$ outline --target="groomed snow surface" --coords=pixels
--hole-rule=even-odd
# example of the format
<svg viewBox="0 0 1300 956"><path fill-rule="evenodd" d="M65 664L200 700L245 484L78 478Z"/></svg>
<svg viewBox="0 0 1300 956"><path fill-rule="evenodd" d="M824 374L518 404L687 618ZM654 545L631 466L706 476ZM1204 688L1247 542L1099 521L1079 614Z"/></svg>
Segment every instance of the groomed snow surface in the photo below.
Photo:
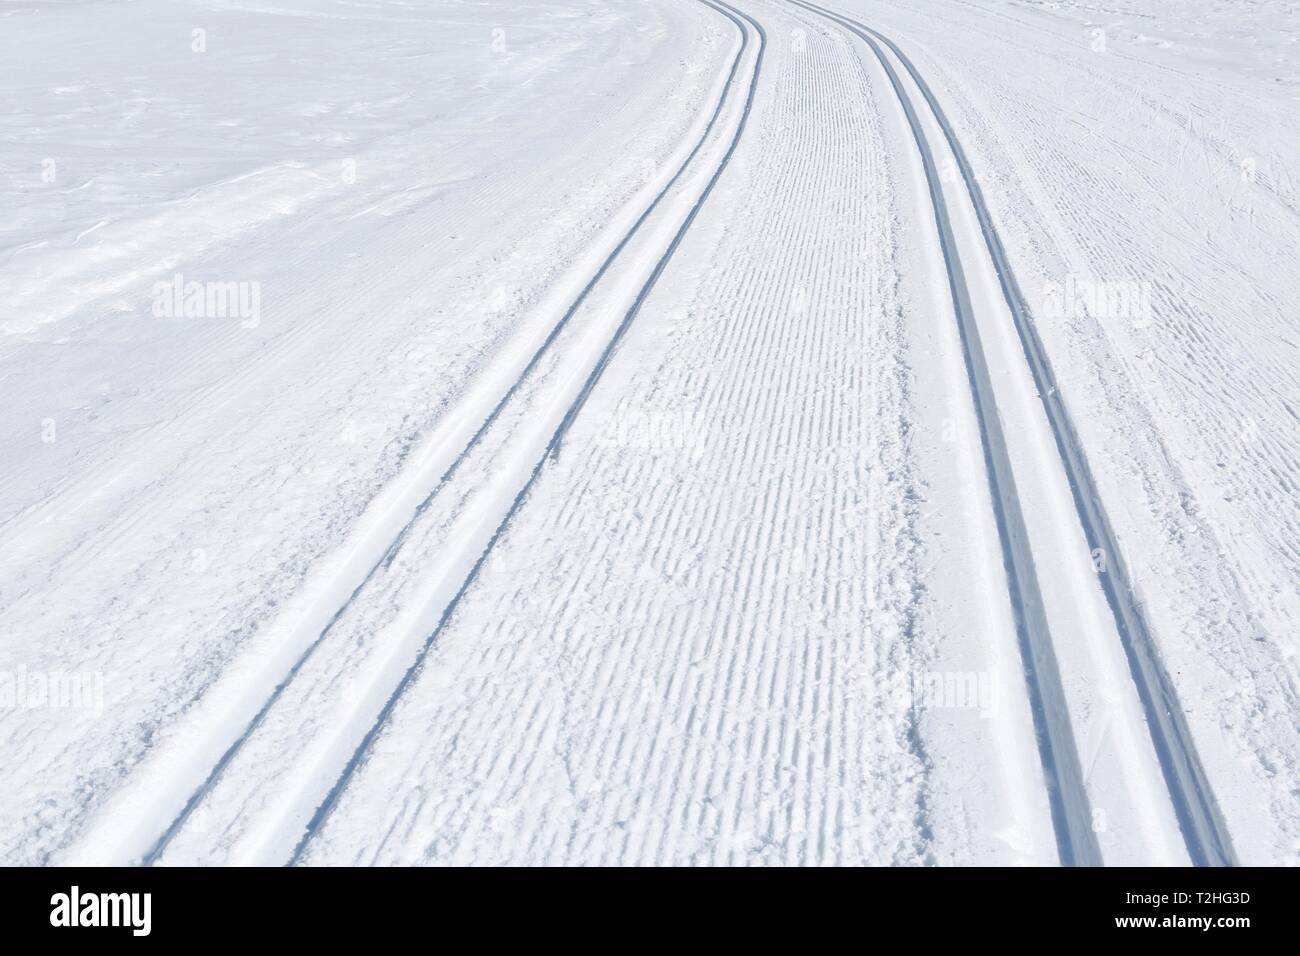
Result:
<svg viewBox="0 0 1300 956"><path fill-rule="evenodd" d="M8 864L1289 864L1300 862L1300 342L1295 303L1300 284L1300 10L1267 0L826 0L0 0L0 730L0 862Z"/></svg>

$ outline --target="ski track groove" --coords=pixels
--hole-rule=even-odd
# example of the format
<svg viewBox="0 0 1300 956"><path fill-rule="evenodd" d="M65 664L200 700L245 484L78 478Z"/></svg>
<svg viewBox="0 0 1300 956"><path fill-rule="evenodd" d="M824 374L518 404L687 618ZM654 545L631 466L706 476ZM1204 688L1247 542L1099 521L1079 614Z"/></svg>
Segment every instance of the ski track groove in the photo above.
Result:
<svg viewBox="0 0 1300 956"><path fill-rule="evenodd" d="M1214 673L1180 687L1198 733L1209 732L1206 755L1236 827L1262 811L1287 824L1272 833L1270 851L1246 834L1232 846L1237 855L1291 854L1295 843L1294 801L1278 767L1295 767L1295 753L1269 737L1267 714L1294 711L1300 691L1283 645L1297 626L1292 582L1300 573L1300 526L1293 503L1300 478L1300 461L1286 432L1296 424L1295 401L1277 386L1290 378L1296 355L1285 292L1300 283L1294 186L1267 173L1287 166L1268 142L1232 145L1270 107L1247 101L1212 78L1183 73L1188 95L1169 102L1132 77L1053 51L1060 32L1034 27L1049 42L1015 41L1014 34L971 18L961 26L989 43L1011 42L1024 59L1023 73L978 83L981 104L973 103L969 77L957 82L942 59L919 47L978 147L981 178L1006 196L997 212L1022 234L1040 268L1025 280L1059 280L1062 274L1151 279L1151 315L1144 325L1081 307L1067 336L1077 361L1062 369L1075 419L1088 431L1090 418L1116 421L1095 440L1117 439L1116 462L1132 455L1131 477L1099 474L1107 499L1132 512L1133 521L1118 520L1121 543L1135 540L1132 583L1151 625L1180 636L1166 668L1178 668L1191 654L1203 657ZM1063 67L1058 95L1098 98L1098 112L1148 131L1140 147L1076 121L1074 131L1048 128L1042 117L1057 106L1046 93L1018 92L1027 72ZM1276 254L1251 269L1232 254L1262 233L1274 236ZM1238 164L1246 154L1261 157L1255 188L1241 185ZM1157 208L1168 223L1153 237L1143 219ZM1203 218L1221 201L1227 214L1211 233ZM1110 55L1144 70L1163 66L1113 50ZM1081 198L1075 178L1086 173L1094 192ZM1265 787L1268 806L1244 795ZM1077 164L1078 154L1096 152L1089 169ZM1210 118L1217 112L1194 104L1222 104L1217 125ZM1102 232L1116 239L1115 247L1094 241ZM1145 548L1151 534L1162 544L1155 554ZM1192 203L1181 200L1191 190L1207 192ZM1245 125L1221 118L1246 111ZM1147 153L1175 158L1147 161Z"/></svg>
<svg viewBox="0 0 1300 956"><path fill-rule="evenodd" d="M521 738L509 755L487 751L472 772L488 795L504 785L497 768L521 759L525 778L542 776L548 740L560 741L566 777L627 775L638 791L607 811L665 820L655 837L642 828L613 846L545 819L522 835L527 860L662 864L689 857L712 863L737 862L741 847L690 846L688 833L745 832L744 812L762 801L764 781L787 781L786 799L759 812L775 863L914 859L923 799L901 819L888 819L888 803L908 804L920 775L907 724L854 711L866 694L831 678L867 650L859 618L828 638L799 609L871 606L861 591L881 587L849 563L855 549L825 546L849 534L846 503L863 481L871 502L897 500L876 490L891 476L856 459L869 424L861 411L889 400L880 381L892 350L867 296L869 268L855 253L881 215L883 148L870 111L855 114L864 89L848 87L843 41L829 33L828 45L812 44L797 73L779 73L773 83L809 91L809 102L782 96L783 116L774 124L795 141L764 166L747 203L757 221L744 234L769 236L767 256L720 258L714 292L701 306L703 328L716 330L682 378L693 423L726 437L703 448L703 460L683 468L716 477L717 491L682 494L653 454L586 471L556 509L546 540L567 540L608 509L616 523L563 579L565 587L542 608L559 641L572 632L586 634L553 661L565 704L546 714L540 699L487 732L491 739ZM664 578L674 579L710 532L727 534L695 555L681 589L710 595L677 607L655 605L656 588L620 590L604 619L641 624L614 629L611 645L572 621L578 596L607 578L617 547L631 536ZM574 692L596 697L594 723L637 697L635 677L614 670L636 669L665 704L640 735L619 734L574 740L568 721ZM524 637L504 624L484 646L483 673L505 677ZM352 860L373 862L392 845L415 844L422 808L407 805L371 854L358 850ZM823 193L833 193L857 215L828 237ZM681 660L658 660L645 642L650 633L690 643ZM795 448L797 463L768 475L748 515L741 490ZM676 744L682 738L734 741L731 759ZM848 816L870 823L869 851L840 830ZM422 812L451 822L464 816L455 806L432 805ZM890 753L863 734L882 725L895 739ZM854 290L844 308L826 308L824 297L846 287ZM634 491L626 501L601 496L600 481ZM463 725L463 711L435 717L438 727ZM513 710L498 696L485 706L492 715ZM882 681L897 670L881 660L871 678ZM869 780L875 774L892 788L886 798ZM712 794L736 795L733 804L715 806ZM792 310L786 291L808 298ZM470 697L494 692L483 685L465 690ZM570 746L582 748L575 775ZM533 588L525 582L515 594L521 602ZM844 163L845 148L864 161ZM888 644L888 631L870 641Z"/></svg>
<svg viewBox="0 0 1300 956"><path fill-rule="evenodd" d="M169 844L220 778L225 769L260 725L285 690L379 569L390 565L411 530L484 437L527 380L532 376L566 326L642 225L657 209L662 199L670 193L708 141L729 100L749 40L742 30L743 42L732 61L724 91L703 134L676 172L601 265L531 358L520 375L496 404L490 414L405 524L380 560L333 615L329 623L276 688L247 727L225 752L201 787L188 799L185 806L142 859L143 865L152 865L160 859ZM559 443L555 442L547 457L559 452ZM562 435L572 417L572 412L557 434ZM707 6L717 8L712 0L700 0ZM528 493L526 487L516 504ZM466 586L474 579L472 572ZM458 593L451 606L460 598Z"/></svg>
<svg viewBox="0 0 1300 956"><path fill-rule="evenodd" d="M1063 402L1047 354L1035 330L1029 307L1018 285L970 164L935 96L908 57L891 39L855 20L799 0L789 1L836 19L867 41L883 64L887 59L866 33L888 47L911 76L939 126L962 174L1052 432L1089 546L1109 556L1109 569L1100 578L1140 699L1168 791L1192 862L1196 865L1234 865L1236 861L1231 840L1198 755L1177 696L1134 592L1128 568L1116 539L1076 431ZM1130 255L1142 256L1141 250L1129 248ZM1054 695L1064 711L1064 696Z"/></svg>
<svg viewBox="0 0 1300 956"><path fill-rule="evenodd" d="M789 2L823 16L861 37L879 61L903 108L923 164L964 353L1006 568L1007 578L1035 724L1061 860L1064 865L1101 865L1101 852L1091 825L1091 810L1045 610L1003 430L963 268L930 147L913 104L893 66L877 43L878 34L847 18L799 0Z"/></svg>
<svg viewBox="0 0 1300 956"><path fill-rule="evenodd" d="M97 421L69 467L32 504L7 512L2 530L10 549L0 586L0 621L40 621L43 639L20 648L30 667L47 667L75 652L87 667L138 672L146 679L132 705L150 702L113 741L115 757L91 768L106 792L135 766L168 719L201 699L217 672L244 648L245 639L281 606L314 560L330 555L328 542L349 516L366 508L371 490L400 475L412 438L439 424L440 409L456 401L458 382L499 352L509 315L493 314L482 335L449 337L450 328L417 328L392 320L355 322L367 302L407 298L435 312L448 303L429 300L430 271L404 276L385 261L412 247L451 261L458 242L446 238L490 209L503 229L518 206L502 201L510 188L493 162L442 219L400 216L376 229L364 268L350 269L343 296L328 298L314 292L303 268L318 251L316 241L294 242L322 219L315 192L303 218L287 225L289 253L277 263L277 295L301 304L301 320L264 322L256 332L198 323L174 362L159 364L142 398L152 422L123 424L117 402ZM282 434L296 438L352 411L376 390L355 373L362 367L378 378L404 373L411 353L446 370L444 376L427 375L418 401L398 392L407 407L372 445L376 454L344 464L346 491L325 490L334 511L314 512L300 553L269 545L258 554L276 569L272 578L235 577L241 595L198 617L196 599L173 608L167 595L145 586L169 575L188 577L189 546L211 547L197 516L218 515L240 531L259 524L273 540L299 502L321 491L319 479L283 473L283 458L272 459L268 442ZM311 341L326 338L356 360L330 379L309 358ZM197 502L177 536L150 519L174 502L177 484ZM177 646L157 649L152 641L121 648L108 646L122 636L171 627L190 632ZM325 407L269 400L286 384L317 389L329 401ZM250 394L269 396L265 408L250 422L229 422L234 400ZM509 179L524 191L541 193L548 164L538 164ZM72 833L96 810L91 802L64 797ZM116 584L114 601L93 601L109 588L86 590L77 581L106 574ZM26 851L43 860L62 849L45 838L20 837ZM601 97L588 130L607 129L617 107ZM502 259L526 258L528 241L511 239L495 250ZM24 728L5 720L5 731L16 744L40 734L40 725ZM3 487L17 487L24 479L19 460L0 470ZM351 193L323 194L334 212L357 204ZM78 737L44 741L47 750L73 751ZM382 143L371 168L387 168L393 148ZM207 367L213 354L238 354L215 373ZM451 307L459 307L469 280L455 279ZM587 230L606 210L584 207L582 223ZM165 698L154 676L161 672L172 677ZM84 310L107 306L108 297L97 295ZM308 449L302 458L309 466L325 464ZM86 646L87 621L100 636ZM238 460L237 480L230 481L230 459ZM320 176L318 169L302 169L293 176ZM330 239L325 251L339 254L338 240ZM474 260L474 270L481 275L487 260ZM147 462L147 467L121 467L123 462ZM578 148L597 141L584 133ZM250 432L260 442L248 453ZM446 280L436 263L431 275ZM297 191L297 179L280 186ZM408 203L413 213L428 203Z"/></svg>
<svg viewBox="0 0 1300 956"><path fill-rule="evenodd" d="M416 659L409 668L310 821L288 861L289 866L295 865L320 828L329 817L356 770L369 754L374 741L385 726L405 691L422 669L428 652L454 615L461 600L473 584L495 546L525 502L548 462L558 455L566 434L602 375L644 302L729 164L741 140L748 122L762 69L767 40L765 31L756 21L720 0L700 0L731 20L742 33L742 43L736 62L740 60L753 37L742 22L742 18L754 28L759 38L754 67L743 112L732 139L718 166L628 311L581 391L557 429L545 451L461 586L443 612L438 625L423 644Z"/></svg>
<svg viewBox="0 0 1300 956"><path fill-rule="evenodd" d="M626 486L645 489L634 507L647 517L648 565L697 585L727 572L679 547L681 540L720 554L755 555L737 580L737 596L707 622L699 602L659 607L655 590L631 588L617 616L692 637L692 659L716 657L718 644L731 648L720 684L705 693L689 674L669 673L666 711L686 714L685 732L699 725L711 739L729 739L729 718L755 699L770 711L787 709L776 738L745 736L743 758L696 765L670 761L672 726L660 724L652 737L604 740L587 761L638 767L658 814L680 810L683 830L707 831L713 825L710 793L741 791L746 799L730 808L730 828L738 832L754 780L736 781L746 766L761 766L766 777L790 776L791 788L775 829L791 836L780 849L784 864L824 862L845 814L841 789L820 793L819 771L844 760L835 748L852 737L847 709L834 711L840 725L817 752L804 729L816 723L841 660L834 642L805 641L796 657L778 645L781 632L802 624L784 617L804 576L822 608L852 601L831 589L854 570L843 548L818 546L841 540L854 486L833 480L830 495L815 495L821 472L783 471L763 488L752 520L736 521L736 503L724 494L681 495L654 474L662 464L653 458L633 463ZM776 425L740 446L705 452L729 467L705 470L739 486L790 447L855 448L854 436L868 429L860 408L836 408L829 387L807 394L802 372L822 367L852 333L853 307L836 308L837 289L877 288L880 277L855 256L845 268L843 250L880 210L876 196L857 208L859 230L846 229L830 241L811 241L817 219L790 199L791 183L819 182L843 203L856 181L848 163L835 162L872 133L849 108L850 86L822 43L809 43L806 100L786 99L782 129L831 137L829 146L798 138L786 179L761 183L753 195L765 200L764 245L789 251L767 270L731 259L719 267L717 286L736 285L739 297L716 312L726 322L715 353L739 357L723 383L709 383L703 364L684 379L684 394L701 393L692 418L711 422L740 407L748 419ZM1192 859L1199 864L1233 864L1233 850L1168 677L1131 588L1129 574L1028 310L961 148L927 85L897 45L873 29L813 4L789 0L856 33L873 49L911 113L911 105L883 51L855 25L890 48L920 90L958 161L1044 404L1090 545L1114 555L1104 585ZM732 20L745 36L725 87L729 93L750 38L742 16L762 37L745 109L729 149L493 536L312 819L288 862L297 864L339 803L459 605L549 463L565 454L565 438L643 303L742 140L762 69L767 35L755 19L719 0L700 0ZM408 532L529 378L579 305L704 146L727 101L725 93L709 126L686 161L604 263L372 571L390 565ZM536 828L527 847L537 857L666 863L674 859L673 827L662 827L653 846L629 831L620 846L593 844L593 835ZM525 746L494 754L485 775L496 779L528 770L542 752L559 752L575 799L581 793L572 740L536 700L527 727L536 737ZM362 590L361 583L142 861L155 862L317 646ZM306 324L281 336L254 364L204 390L176 414L214 414L316 326ZM556 661L566 695L576 687L611 687L614 663L635 653L635 632L623 631L619 654ZM89 560L147 515L144 506L125 511L70 553L68 568ZM415 833L425 794L407 792L374 852ZM612 546L606 538L550 602L564 610L599 571ZM561 532L576 531L598 475L586 474L555 515ZM846 464L865 489L868 517L875 519L887 478L860 457ZM881 362L841 368L848 387L878 396L885 387ZM1070 174L1110 193L1125 187L1112 177L1094 175L1058 153ZM1097 862L1076 834L1062 847L1064 861ZM9 524L32 522L66 489L62 487ZM622 705L616 695L601 699L596 720L611 717ZM708 528L733 528L724 546L707 540ZM175 421L175 416L139 432L141 444ZM1257 455L1283 454L1267 433ZM1118 254L1083 240L1089 257ZM1199 316L1186 315L1185 334L1197 337ZM835 322L799 323L799 316L831 315ZM772 354L793 357L774 368L763 360ZM1144 261L1142 249L1121 245L1135 261ZM790 502L802 502L807 515L791 514ZM719 862L736 862L737 851L728 849ZM763 593L774 578L785 591ZM1273 472L1285 490L1292 476ZM184 458L178 473L198 465ZM834 453L832 470L846 466ZM873 592L889 585L868 581ZM1058 836L1071 826L1058 820Z"/></svg>

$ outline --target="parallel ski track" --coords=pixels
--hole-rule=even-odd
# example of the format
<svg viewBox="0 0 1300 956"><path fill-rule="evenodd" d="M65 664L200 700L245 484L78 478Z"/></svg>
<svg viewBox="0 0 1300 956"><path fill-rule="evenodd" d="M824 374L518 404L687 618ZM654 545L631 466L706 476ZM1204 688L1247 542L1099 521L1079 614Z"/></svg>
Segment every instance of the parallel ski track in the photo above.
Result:
<svg viewBox="0 0 1300 956"><path fill-rule="evenodd" d="M953 281L954 254L949 256L950 232L932 156L907 95L880 44L887 47L909 73L942 130L963 178L1053 435L1089 547L1107 555L1108 571L1099 576L1143 706L1153 743L1190 858L1194 865L1237 865L1229 834L1196 750L1176 694L1136 598L1128 570L1075 429L1059 391L1053 371L968 159L936 98L911 61L892 40L860 22L801 0L790 0L849 29L867 43L886 70L903 104L922 155ZM1044 766L1057 791L1053 802L1063 863L1101 863L1095 836L1083 830L1087 800L1078 771L1078 760L1045 623L1036 640L1044 643L1026 657L1038 705L1059 711L1036 715L1048 735L1049 752L1043 751ZM989 416L979 411L992 476L994 461L1006 458L1005 445L989 390ZM1001 515L1005 546L1014 545L1007 564L1012 569L1025 562L1032 582L1033 569L1017 501L1009 501L1020 526L1018 540L1008 540ZM971 368L977 408L981 405L977 377L989 381L986 367ZM974 357L984 365L977 337L967 343L968 367ZM1035 594L1036 607L1017 608L1017 614L1041 616L1041 599ZM954 304L970 305L965 293L954 286ZM1058 807L1058 795L1074 806ZM1065 754L1066 767L1053 766ZM1004 486L1014 498L1014 483ZM995 491L1005 506L1006 496Z"/></svg>
<svg viewBox="0 0 1300 956"><path fill-rule="evenodd" d="M504 865L880 865L932 860L926 760L910 708L895 706L925 655L919 588L918 487L905 438L909 399L906 329L892 270L899 249L883 131L856 59L837 36L781 51L775 24L764 22L774 41L764 66L765 84L740 155L747 184L726 207L706 209L694 231L720 229L714 242L691 234L647 307L681 334L645 336L625 384L590 399L594 422L578 421L566 442L581 455L546 477L461 610L474 624L453 623L306 858L310 863ZM707 245L708 281L661 298L685 255L702 256ZM672 423L648 442L608 440L618 423L646 421ZM525 806L518 825L501 841L492 807ZM602 783L581 808L568 799L593 779Z"/></svg>
<svg viewBox="0 0 1300 956"><path fill-rule="evenodd" d="M984 454L1018 638L1028 680L1027 687L1061 860L1066 865L1101 865L1101 851L1091 825L1092 817L1080 759L1070 725L1066 699L1010 460L1007 440L998 414L991 379L935 161L914 106L894 68L874 37L854 22L799 0L790 1L849 29L867 43L881 63L902 106L922 158L956 317Z"/></svg>
<svg viewBox="0 0 1300 956"><path fill-rule="evenodd" d="M547 461L558 451L560 444L646 298L734 154L749 117L761 71L766 35L758 22L720 1L700 0L730 20L741 33L741 45L732 62L722 95L701 137L676 172L607 257L545 339L520 374L392 542L382 558L368 572L261 707L140 862L145 865L154 865L291 683L374 575L390 564L413 527L493 425L584 302L642 226L686 172L710 138L737 84L737 72L753 37L745 21L759 34L760 45L741 120L725 155L614 334L581 391L556 430L530 476L425 643L308 826L306 833L296 848L290 863L296 862L310 838L331 811L339 795L450 618L500 536L524 502Z"/></svg>
<svg viewBox="0 0 1300 956"><path fill-rule="evenodd" d="M438 624L426 639L419 652L306 827L287 864L291 867L300 860L307 846L329 816L404 693L418 673L429 651L452 618L460 602L474 582L492 550L524 503L547 463L558 451L564 438L607 366L633 321L729 164L743 136L753 105L762 69L767 38L765 31L757 21L720 0L700 0L731 20L742 33L742 45L737 57L737 63L752 39L746 23L759 35L759 45L742 115L728 147L717 167L620 323L587 380L554 433L541 457L459 589L445 609Z"/></svg>

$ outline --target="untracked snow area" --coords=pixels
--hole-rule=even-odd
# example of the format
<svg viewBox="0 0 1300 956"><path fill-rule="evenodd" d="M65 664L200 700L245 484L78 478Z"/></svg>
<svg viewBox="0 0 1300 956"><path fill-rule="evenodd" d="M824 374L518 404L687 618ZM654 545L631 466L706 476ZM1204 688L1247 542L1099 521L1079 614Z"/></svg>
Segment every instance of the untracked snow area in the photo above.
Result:
<svg viewBox="0 0 1300 956"><path fill-rule="evenodd" d="M768 0L0 0L0 864L1006 864L1203 862L1189 805L1210 806L1226 863L1300 863L1300 5L1282 0L851 0L819 5ZM989 239L998 238L1056 385L1045 396ZM1080 497L1107 522L1120 556L1098 549ZM1146 653L1163 683L1154 700L1137 659ZM1136 649L1116 601L1144 622ZM1175 767L1167 725L1196 766ZM1048 403L1058 400L1074 432L1063 437Z"/></svg>
<svg viewBox="0 0 1300 956"><path fill-rule="evenodd" d="M1103 30L1109 42L1118 42L1121 47L1143 56L1167 53L1189 66L1207 65L1247 74L1266 83L1283 84L1286 94L1294 94L1300 83L1300 6L1291 0L1083 0L1021 0L1004 7L1036 8L1081 25L1092 42L1096 37L1095 30Z"/></svg>

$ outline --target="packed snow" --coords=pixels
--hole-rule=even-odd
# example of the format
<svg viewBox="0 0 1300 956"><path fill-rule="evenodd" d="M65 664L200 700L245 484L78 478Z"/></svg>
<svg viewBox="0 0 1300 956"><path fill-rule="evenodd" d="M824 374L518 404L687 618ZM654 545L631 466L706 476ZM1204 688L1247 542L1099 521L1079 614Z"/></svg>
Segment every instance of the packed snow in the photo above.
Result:
<svg viewBox="0 0 1300 956"><path fill-rule="evenodd" d="M1295 303L1300 284L1300 6L1280 0L844 0L817 4L770 0L0 0L0 565L0 862L8 864L1292 864L1300 862L1300 341Z"/></svg>

